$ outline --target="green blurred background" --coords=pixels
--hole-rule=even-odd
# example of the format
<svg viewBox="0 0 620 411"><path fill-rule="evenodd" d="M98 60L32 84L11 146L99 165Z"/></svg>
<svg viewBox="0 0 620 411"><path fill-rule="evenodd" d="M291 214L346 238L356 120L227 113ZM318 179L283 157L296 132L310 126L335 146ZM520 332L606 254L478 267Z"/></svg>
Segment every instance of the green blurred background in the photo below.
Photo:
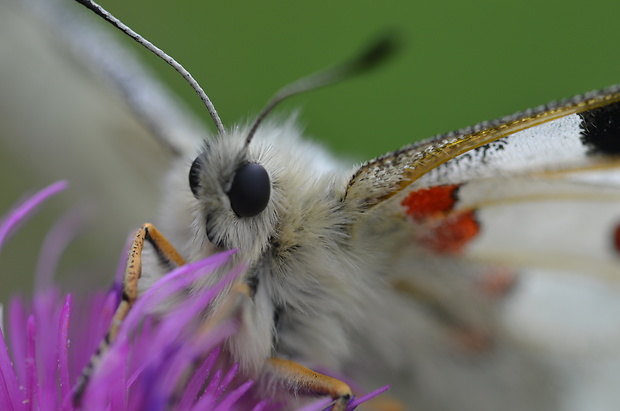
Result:
<svg viewBox="0 0 620 411"><path fill-rule="evenodd" d="M393 29L402 32L404 46L401 54L383 69L336 86L295 98L286 106L303 108L302 120L310 134L339 152L366 159L419 139L494 118L553 100L620 82L620 23L620 2L540 1L358 1L305 2L299 1L221 2L199 1L107 1L102 3L135 29L183 63L207 90L227 125L257 112L274 91L284 84L308 73L346 58L379 33ZM162 63L150 57L147 62L200 114L206 118L198 100L178 76Z"/></svg>
<svg viewBox="0 0 620 411"><path fill-rule="evenodd" d="M301 109L300 120L310 136L351 161L364 161L414 141L558 99L620 82L619 2L546 1L436 1L432 2L347 0L343 1L220 1L102 0L100 4L174 57L191 71L212 99L227 126L256 114L279 87L309 73L347 58L384 31L400 32L403 45L400 55L381 69L322 90L295 97L279 108L280 113ZM4 127L0 139L1 181L3 188L0 204L4 211L24 192L49 183L55 177L45 174L45 161L75 162L75 173L63 176L73 181L84 178L80 170L89 164L86 154L36 160L37 167L29 166L30 156L9 149L7 141L20 138L18 128ZM65 205L29 225L0 256L0 301L16 287L23 287L31 276L42 235ZM105 196L123 207L139 209L132 221L115 228L117 234L103 241L111 251L80 241L77 253L85 260L98 257L97 271L104 275L110 271L125 235L136 223L153 218L154 204L142 205L138 193L130 198L125 194ZM34 85L0 95L0 111L21 93L47 99L50 103L22 113L24 123L48 116L46 107L68 105L65 114L52 116L55 123L75 122L70 104L63 100L63 86L51 96L37 96ZM197 96L171 68L135 46L135 50L191 108L208 123L208 117ZM118 157L128 162L143 155L140 148L130 147ZM47 66L28 63L29 77L40 72L44 82ZM0 30L5 43L22 38L5 27ZM0 71L0 82L12 82L6 72ZM76 263L64 262L69 271L77 271ZM109 110L127 111L121 106ZM70 64L71 56L62 56Z"/></svg>

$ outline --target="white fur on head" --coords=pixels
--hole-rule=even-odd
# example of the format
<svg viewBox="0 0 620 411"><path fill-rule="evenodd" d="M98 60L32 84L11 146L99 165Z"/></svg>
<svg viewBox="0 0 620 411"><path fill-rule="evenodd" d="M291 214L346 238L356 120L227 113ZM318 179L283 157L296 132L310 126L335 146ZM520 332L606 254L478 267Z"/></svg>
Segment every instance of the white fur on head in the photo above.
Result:
<svg viewBox="0 0 620 411"><path fill-rule="evenodd" d="M335 161L327 152L316 145L303 140L294 117L284 122L268 121L260 127L246 151L244 145L248 127L232 129L227 134L207 142L197 155L201 165L196 199L188 186L188 172L193 159L190 155L178 166L173 169L166 182L164 203L159 227L190 262L212 254L216 247L207 240L207 229L215 244L222 247L239 249L234 261L247 264L249 269L245 277L257 276L259 283L252 309L247 313L243 330L231 344L231 351L242 364L255 369L272 354L275 333L273 316L277 305L315 319L308 333L333 322L335 327L329 338L322 332L316 336L325 340L322 345L344 346L346 340L340 319L330 314L318 315L321 311L338 312L344 308L325 310L333 303L348 305L341 299L349 293L347 284L355 283L355 278L334 278L333 271L349 274L358 270L348 257L337 262L339 244L348 237L343 228L351 221L344 221L341 203L351 172ZM238 166L249 162L258 163L268 171L272 186L271 197L265 211L254 217L240 218L232 211L227 193ZM316 346L332 359L339 356L336 352ZM206 280L211 285L224 271ZM324 291L331 286L333 292Z"/></svg>

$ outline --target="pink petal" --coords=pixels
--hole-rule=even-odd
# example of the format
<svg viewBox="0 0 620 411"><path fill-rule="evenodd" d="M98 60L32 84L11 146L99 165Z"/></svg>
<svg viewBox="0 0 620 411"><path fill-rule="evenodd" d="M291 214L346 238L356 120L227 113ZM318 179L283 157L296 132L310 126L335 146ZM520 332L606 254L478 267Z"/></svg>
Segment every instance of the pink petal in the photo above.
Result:
<svg viewBox="0 0 620 411"><path fill-rule="evenodd" d="M350 411L354 409L359 405L379 395L388 390L389 390L390 386L386 385L367 394L361 397L357 398L350 402L349 406L347 409Z"/></svg>
<svg viewBox="0 0 620 411"><path fill-rule="evenodd" d="M48 186L27 199L13 210L0 224L0 249L2 248L8 237L16 226L23 221L43 202L54 195L64 190L68 187L68 183L65 181L59 181Z"/></svg>
<svg viewBox="0 0 620 411"><path fill-rule="evenodd" d="M2 394L0 401L1 409L12 410L23 410L24 393L19 388L19 382L12 365L2 330L0 328L0 391Z"/></svg>
<svg viewBox="0 0 620 411"><path fill-rule="evenodd" d="M222 380L222 382L218 388L217 391L216 395L217 397L221 396L228 387L228 386L236 375L237 375L238 369L239 368L238 364L233 364L233 366L229 369L227 373Z"/></svg>
<svg viewBox="0 0 620 411"><path fill-rule="evenodd" d="M58 338L58 369L61 398L64 399L70 395L72 386L71 388L69 373L69 324L71 308L71 295L67 295L61 313L60 318Z"/></svg>
<svg viewBox="0 0 620 411"><path fill-rule="evenodd" d="M214 364L218 357L220 352L220 348L216 348L210 353L200 366L194 373L184 392L179 405L179 410L189 410L196 400L201 388L208 377Z"/></svg>
<svg viewBox="0 0 620 411"><path fill-rule="evenodd" d="M26 327L27 317L25 304L20 297L12 297L9 303L8 316L8 336L10 340L10 345L13 358L18 359L13 363L20 381L24 383L26 379L25 362L20 360L26 358L26 352L25 352L27 344L26 337Z"/></svg>
<svg viewBox="0 0 620 411"><path fill-rule="evenodd" d="M26 400L30 409L37 409L38 405L38 396L39 392L36 363L36 331L35 316L29 315L27 322L27 330L26 363Z"/></svg>
<svg viewBox="0 0 620 411"><path fill-rule="evenodd" d="M213 411L225 411L230 410L235 403L250 389L254 382L250 380L238 387L226 396L221 402Z"/></svg>

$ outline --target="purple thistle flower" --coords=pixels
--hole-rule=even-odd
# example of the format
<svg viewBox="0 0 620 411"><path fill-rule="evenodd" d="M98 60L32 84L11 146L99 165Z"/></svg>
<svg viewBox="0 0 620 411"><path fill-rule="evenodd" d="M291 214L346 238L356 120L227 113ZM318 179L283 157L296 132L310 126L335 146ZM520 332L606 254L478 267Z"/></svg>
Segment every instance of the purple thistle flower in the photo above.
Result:
<svg viewBox="0 0 620 411"><path fill-rule="evenodd" d="M234 319L223 322L206 332L197 325L195 319L222 289L237 278L242 269L233 270L220 283L203 293L192 293L164 314L150 315L151 309L228 261L234 249L181 267L162 278L138 299L119 331L117 339L97 363L81 399L82 409L113 411L148 409L153 410L173 409L184 410L233 410L276 411L282 406L271 400L268 394L259 392L253 381L237 375L237 364L227 364L220 356L220 344L236 332L239 325ZM108 291L98 291L75 299L69 294L63 296L53 283L48 269L57 259L62 247L44 247L45 262L41 260L35 293L31 301L16 297L12 298L5 313L0 304L0 319L4 327L0 329L0 409L21 411L38 410L74 410L73 395L77 379L104 337L120 299L120 286L124 263L120 263L114 286ZM0 223L0 250L16 226L24 222L40 204L67 187L67 182L58 182L40 191L17 206ZM323 399L303 407L304 411L324 409L330 405L331 399ZM351 402L349 410L386 390L385 387ZM68 243L66 229L59 242ZM70 217L67 224L76 224Z"/></svg>

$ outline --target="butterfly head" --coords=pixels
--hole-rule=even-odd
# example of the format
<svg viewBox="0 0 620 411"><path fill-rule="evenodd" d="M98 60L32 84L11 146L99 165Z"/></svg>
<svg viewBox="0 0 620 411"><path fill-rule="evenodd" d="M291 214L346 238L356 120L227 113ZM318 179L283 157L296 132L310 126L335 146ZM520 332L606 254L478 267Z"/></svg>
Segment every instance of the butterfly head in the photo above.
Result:
<svg viewBox="0 0 620 411"><path fill-rule="evenodd" d="M265 234L271 231L276 215L272 198L272 178L266 167L264 155L259 145L245 145L243 134L236 129L216 139L206 141L201 150L190 166L188 183L190 189L198 204L196 226L202 226L207 239L219 249L243 246L243 238L252 237L255 241L259 238L265 238Z"/></svg>
<svg viewBox="0 0 620 411"><path fill-rule="evenodd" d="M196 238L206 238L217 249L237 248L247 262L255 262L273 242L282 240L282 227L296 226L287 219L309 212L311 205L327 195L328 187L333 187L335 177L342 169L325 151L315 145L301 140L301 134L293 118L286 122L268 121L259 128L250 144L246 144L248 127L235 128L224 135L205 143L189 168L187 184L193 195L193 226ZM345 180L338 185L345 186Z"/></svg>
<svg viewBox="0 0 620 411"><path fill-rule="evenodd" d="M283 127L277 126L273 122L265 124L265 119L279 103L291 96L331 84L358 73L371 69L393 52L396 40L391 36L382 38L351 61L303 78L281 89L271 100L257 117L251 126L224 131L216 114L214 119L219 133L216 139L205 142L203 149L193 161L189 170L189 188L200 204L196 220L198 226L204 223L204 234L216 248L239 248L243 250L263 250L275 233L278 217L278 207L282 205L285 199L293 200L292 192L299 187L313 186L308 181L321 174L312 172L312 164L305 172L300 165L306 163L310 156L293 145L301 144L295 136L299 134L291 122ZM295 182L291 188L287 182ZM325 162L318 160L320 166Z"/></svg>

